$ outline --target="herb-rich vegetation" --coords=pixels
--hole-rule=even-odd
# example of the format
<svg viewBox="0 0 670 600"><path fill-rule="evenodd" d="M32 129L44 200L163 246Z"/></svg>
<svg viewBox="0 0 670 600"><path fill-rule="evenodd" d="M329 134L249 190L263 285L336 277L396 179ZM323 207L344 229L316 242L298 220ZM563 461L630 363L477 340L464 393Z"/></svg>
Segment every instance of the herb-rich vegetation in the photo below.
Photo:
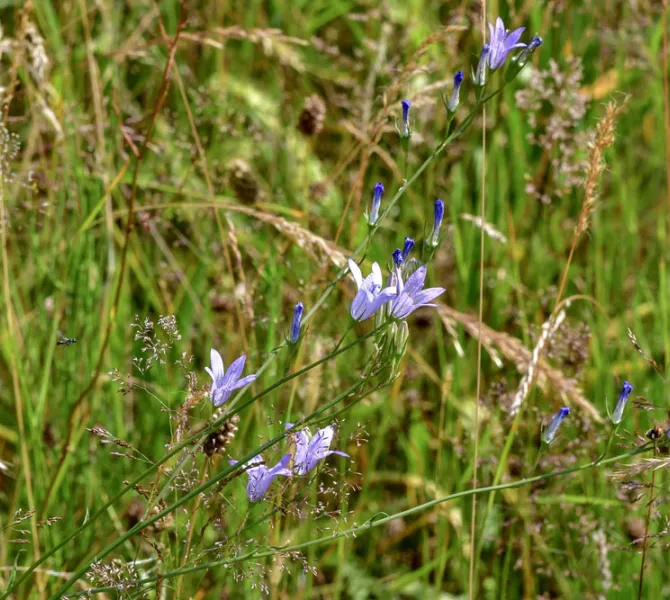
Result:
<svg viewBox="0 0 670 600"><path fill-rule="evenodd" d="M39 0L0 2L0 597L15 598L413 598L664 598L668 592L668 423L666 384L670 354L670 299L668 295L670 94L668 90L667 5L652 2L474 3L409 1Z"/></svg>

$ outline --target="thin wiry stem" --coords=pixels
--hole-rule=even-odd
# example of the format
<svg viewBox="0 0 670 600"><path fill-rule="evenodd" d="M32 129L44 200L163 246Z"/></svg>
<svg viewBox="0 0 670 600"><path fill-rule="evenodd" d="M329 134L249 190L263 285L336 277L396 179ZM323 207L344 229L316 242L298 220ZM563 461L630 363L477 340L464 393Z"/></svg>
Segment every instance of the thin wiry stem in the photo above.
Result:
<svg viewBox="0 0 670 600"><path fill-rule="evenodd" d="M639 577L638 600L642 599L645 563L646 557L648 535L654 498L654 493L656 469L653 469L652 472L648 505L643 542L643 545L641 561ZM654 440L653 451L654 458L656 454L656 440Z"/></svg>
<svg viewBox="0 0 670 600"><path fill-rule="evenodd" d="M37 567L89 527L114 504L119 500L130 490L187 447L191 445L198 446L204 442L208 434L217 429L227 420L254 402L295 378L300 376L343 353L365 340L375 335L380 329L375 329L340 349L273 383L264 390L253 396L249 400L230 410L214 421L205 429L188 438L176 446L158 461L135 478L126 486L113 496L99 509L88 518L82 525L66 536L55 546L43 555L31 565L22 576L17 578L13 585L6 590L7 594L17 588ZM240 395L245 392L241 390Z"/></svg>
<svg viewBox="0 0 670 600"><path fill-rule="evenodd" d="M139 523L121 535L95 555L85 560L84 565L74 572L73 577L57 591L53 598L61 598L70 587L89 570L91 565L101 560L136 534L173 512L195 497L201 494L211 487L227 478L261 453L279 443L298 428L310 422L317 416L323 413L353 394L366 383L366 379L359 379L356 383L332 400L301 421L252 451L238 462L223 470L186 494L176 502L149 518Z"/></svg>
<svg viewBox="0 0 670 600"><path fill-rule="evenodd" d="M254 550L242 556L201 564L162 574L162 578L172 578L195 572L221 567L227 568L234 564L250 560L254 560L283 553L298 551L311 547L324 545L344 537L355 537L372 529L386 524L397 519L401 519L429 509L445 502L480 494L521 487L542 481L617 462L645 452L651 449L652 445L648 443L636 449L600 462L593 461L585 464L540 475L530 477L514 482L479 488L473 488L438 498L400 512L377 519L373 517L361 525L350 529L302 543L289 546L276 546L266 545L267 550ZM70 597L114 591L117 587L107 586L67 595ZM127 585L136 586L156 581L157 577L153 576L138 580Z"/></svg>
<svg viewBox="0 0 670 600"><path fill-rule="evenodd" d="M484 271L484 260L485 240L484 227L481 227L480 233L479 292L477 369L476 392L474 422L473 488L476 489L478 484L479 436L479 408L481 389L482 334L483 311ZM471 508L469 567L469 579L468 598L472 600L475 596L475 588L476 530L476 510L477 495L473 493ZM486 105L482 104L482 159L480 188L481 186L481 222L485 224L486 190ZM482 1L481 24L482 36L485 40L486 32L486 0Z"/></svg>

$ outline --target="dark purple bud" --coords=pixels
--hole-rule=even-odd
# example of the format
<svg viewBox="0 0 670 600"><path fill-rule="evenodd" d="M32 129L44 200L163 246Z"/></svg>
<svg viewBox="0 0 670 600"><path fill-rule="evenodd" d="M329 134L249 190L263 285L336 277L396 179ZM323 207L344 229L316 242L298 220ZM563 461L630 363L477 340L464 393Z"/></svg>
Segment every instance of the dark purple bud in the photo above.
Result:
<svg viewBox="0 0 670 600"><path fill-rule="evenodd" d="M296 344L300 338L301 330L301 324L303 313L304 308L302 303L298 302L295 306L289 334L289 339L292 344Z"/></svg>
<svg viewBox="0 0 670 600"><path fill-rule="evenodd" d="M403 262L406 261L411 251L415 244L414 240L406 236L405 240L402 255Z"/></svg>

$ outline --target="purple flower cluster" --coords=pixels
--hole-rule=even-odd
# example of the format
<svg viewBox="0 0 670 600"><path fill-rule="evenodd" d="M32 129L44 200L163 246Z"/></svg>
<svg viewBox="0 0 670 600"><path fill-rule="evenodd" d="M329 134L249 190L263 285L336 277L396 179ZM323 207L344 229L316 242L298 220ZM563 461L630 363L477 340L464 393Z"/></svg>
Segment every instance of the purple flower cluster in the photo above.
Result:
<svg viewBox="0 0 670 600"><path fill-rule="evenodd" d="M314 469L320 461L333 454L349 458L349 454L336 450L329 450L336 430L333 426L328 426L316 432L312 437L308 428L300 430L292 435L295 446L295 454L285 454L275 466L270 468L264 464L264 460L261 456L257 456L250 460L246 469L248 476L248 481L246 490L248 499L252 502L257 502L263 499L274 479L279 476L290 477L294 475L301 476L306 475ZM286 422L285 427L291 430L295 425ZM228 464L235 465L239 462L231 459ZM289 467L293 458L293 466Z"/></svg>

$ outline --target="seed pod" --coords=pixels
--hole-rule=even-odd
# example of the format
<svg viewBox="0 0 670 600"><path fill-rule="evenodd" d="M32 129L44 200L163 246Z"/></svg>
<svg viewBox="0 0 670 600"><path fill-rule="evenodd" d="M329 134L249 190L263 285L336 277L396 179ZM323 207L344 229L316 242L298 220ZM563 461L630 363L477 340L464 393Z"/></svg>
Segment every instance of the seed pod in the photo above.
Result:
<svg viewBox="0 0 670 600"><path fill-rule="evenodd" d="M219 429L209 435L203 446L203 451L206 455L211 457L216 453L222 453L232 442L238 430L237 424L240 419L238 415L235 415L223 423Z"/></svg>

